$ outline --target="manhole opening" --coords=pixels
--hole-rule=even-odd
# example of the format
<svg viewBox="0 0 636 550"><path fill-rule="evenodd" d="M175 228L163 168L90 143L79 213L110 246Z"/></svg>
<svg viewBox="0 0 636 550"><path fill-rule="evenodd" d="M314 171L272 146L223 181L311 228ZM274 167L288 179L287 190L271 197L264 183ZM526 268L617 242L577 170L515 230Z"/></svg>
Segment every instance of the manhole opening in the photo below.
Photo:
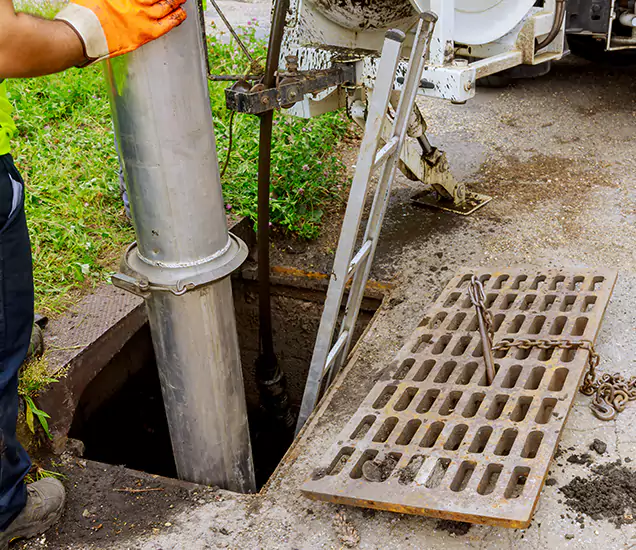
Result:
<svg viewBox="0 0 636 550"><path fill-rule="evenodd" d="M69 437L81 440L85 446L85 458L114 465L124 465L129 468L167 477L176 477L176 470L149 328L145 324L86 388L76 409ZM325 297L324 291L288 285L273 285L272 300L275 347L280 364L286 375L289 395L295 413L299 409ZM262 487L273 472L289 446L289 441L281 437L260 410L254 368L258 353L258 315L257 282L237 278L232 281L253 451L258 488ZM356 341L381 303L379 299L365 298L357 326Z"/></svg>

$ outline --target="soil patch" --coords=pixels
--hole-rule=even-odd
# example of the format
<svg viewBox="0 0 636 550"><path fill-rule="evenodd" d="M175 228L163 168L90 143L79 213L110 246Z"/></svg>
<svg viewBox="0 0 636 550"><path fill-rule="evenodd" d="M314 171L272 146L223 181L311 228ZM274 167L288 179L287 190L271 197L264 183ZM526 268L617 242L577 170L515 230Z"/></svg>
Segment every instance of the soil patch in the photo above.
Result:
<svg viewBox="0 0 636 550"><path fill-rule="evenodd" d="M65 455L61 466L56 464L55 469L66 476L64 483L67 490L67 501L63 519L45 535L49 548L64 548L94 544L104 548L109 546L109 540L123 541L132 536L157 533L171 528L178 513L220 498L216 490L188 483L134 471L121 467L102 464ZM39 543L32 541L28 547L40 548Z"/></svg>
<svg viewBox="0 0 636 550"><path fill-rule="evenodd" d="M568 463L574 464L585 465L590 465L593 461L589 453L584 453L579 455L575 454L571 455L566 459Z"/></svg>
<svg viewBox="0 0 636 550"><path fill-rule="evenodd" d="M559 489L567 499L565 502L568 507L577 512L588 516L595 520L606 519L619 528L623 525L633 523L633 514L636 509L636 472L622 465L621 460L615 462L598 466L593 469L593 476L588 478L576 477L568 484Z"/></svg>
<svg viewBox="0 0 636 550"><path fill-rule="evenodd" d="M436 526L436 529L445 531L452 535L457 536L462 536L467 535L473 525L469 523L449 520L439 520Z"/></svg>
<svg viewBox="0 0 636 550"><path fill-rule="evenodd" d="M479 183L474 190L495 196L504 196L514 201L517 208L534 210L535 204L557 199L568 204L569 209L579 209L587 203L587 191L595 186L616 187L610 176L606 166L592 160L584 161L568 158L536 154L524 161L513 155L488 159L482 166L478 174Z"/></svg>

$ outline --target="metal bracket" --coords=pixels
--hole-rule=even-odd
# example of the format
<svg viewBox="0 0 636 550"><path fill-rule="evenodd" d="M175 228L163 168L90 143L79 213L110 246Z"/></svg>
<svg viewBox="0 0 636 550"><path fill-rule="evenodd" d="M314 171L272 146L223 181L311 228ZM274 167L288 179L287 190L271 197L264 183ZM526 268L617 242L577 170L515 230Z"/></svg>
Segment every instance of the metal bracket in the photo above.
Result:
<svg viewBox="0 0 636 550"><path fill-rule="evenodd" d="M203 265L169 268L150 265L141 259L137 249L137 243L133 242L126 250L121 260L120 273L113 274L111 279L114 286L143 298L148 298L152 291L170 292L178 296L182 295L191 290L210 284L227 276L240 267L247 257L248 251L246 244L240 239L230 233L228 246L224 253Z"/></svg>
<svg viewBox="0 0 636 550"><path fill-rule="evenodd" d="M261 85L252 86L244 80L240 80L225 90L226 96L226 105L229 110L251 114L259 114L276 109L287 108L303 99L308 94L316 93L335 86L344 85L349 85L355 82L355 66L351 64L339 64L332 68L324 70L296 71L284 74L280 83L275 88L263 89Z"/></svg>
<svg viewBox="0 0 636 550"><path fill-rule="evenodd" d="M426 122L416 103L409 121L409 136L415 139L406 140L400 153L399 168L408 179L430 185L431 189L417 194L412 200L419 205L430 206L464 215L468 215L489 202L491 197L468 191L465 184L456 180L451 172L446 153L439 149L431 146L426 137ZM366 104L360 97L356 97L350 102L349 113L352 119L363 129L366 125ZM391 118L387 116L382 128L381 139L384 144L390 139L391 123ZM399 97L399 93L393 95L391 101L396 104Z"/></svg>

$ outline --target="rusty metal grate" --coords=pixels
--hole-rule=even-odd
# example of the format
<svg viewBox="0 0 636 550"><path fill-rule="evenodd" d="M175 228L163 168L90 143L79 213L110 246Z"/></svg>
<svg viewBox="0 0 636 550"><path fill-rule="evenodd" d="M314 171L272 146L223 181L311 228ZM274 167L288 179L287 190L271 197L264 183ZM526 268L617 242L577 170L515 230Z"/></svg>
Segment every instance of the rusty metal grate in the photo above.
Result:
<svg viewBox="0 0 636 550"><path fill-rule="evenodd" d="M302 490L308 497L344 504L517 528L527 528L563 427L586 367L586 350L513 350L495 353L497 375L489 387L486 382L476 316L467 293L469 279L474 272L484 284L488 307L493 311L496 343L504 338L595 339L617 277L613 269L539 270L532 268L489 270L483 268L455 275L379 382L375 385Z"/></svg>

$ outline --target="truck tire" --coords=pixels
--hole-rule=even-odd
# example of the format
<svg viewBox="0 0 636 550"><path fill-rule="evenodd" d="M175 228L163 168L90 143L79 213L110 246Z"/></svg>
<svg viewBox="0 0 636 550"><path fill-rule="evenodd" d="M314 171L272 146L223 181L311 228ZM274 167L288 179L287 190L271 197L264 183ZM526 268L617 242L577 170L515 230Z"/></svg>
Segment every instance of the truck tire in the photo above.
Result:
<svg viewBox="0 0 636 550"><path fill-rule="evenodd" d="M636 50L605 51L605 40L598 40L592 36L586 35L568 35L567 40L571 53L577 56L592 62L609 67L626 67L636 65Z"/></svg>
<svg viewBox="0 0 636 550"><path fill-rule="evenodd" d="M513 84L515 80L536 78L547 74L551 68L551 62L549 61L538 65L522 65L483 77L477 80L477 85L490 88L502 88Z"/></svg>

